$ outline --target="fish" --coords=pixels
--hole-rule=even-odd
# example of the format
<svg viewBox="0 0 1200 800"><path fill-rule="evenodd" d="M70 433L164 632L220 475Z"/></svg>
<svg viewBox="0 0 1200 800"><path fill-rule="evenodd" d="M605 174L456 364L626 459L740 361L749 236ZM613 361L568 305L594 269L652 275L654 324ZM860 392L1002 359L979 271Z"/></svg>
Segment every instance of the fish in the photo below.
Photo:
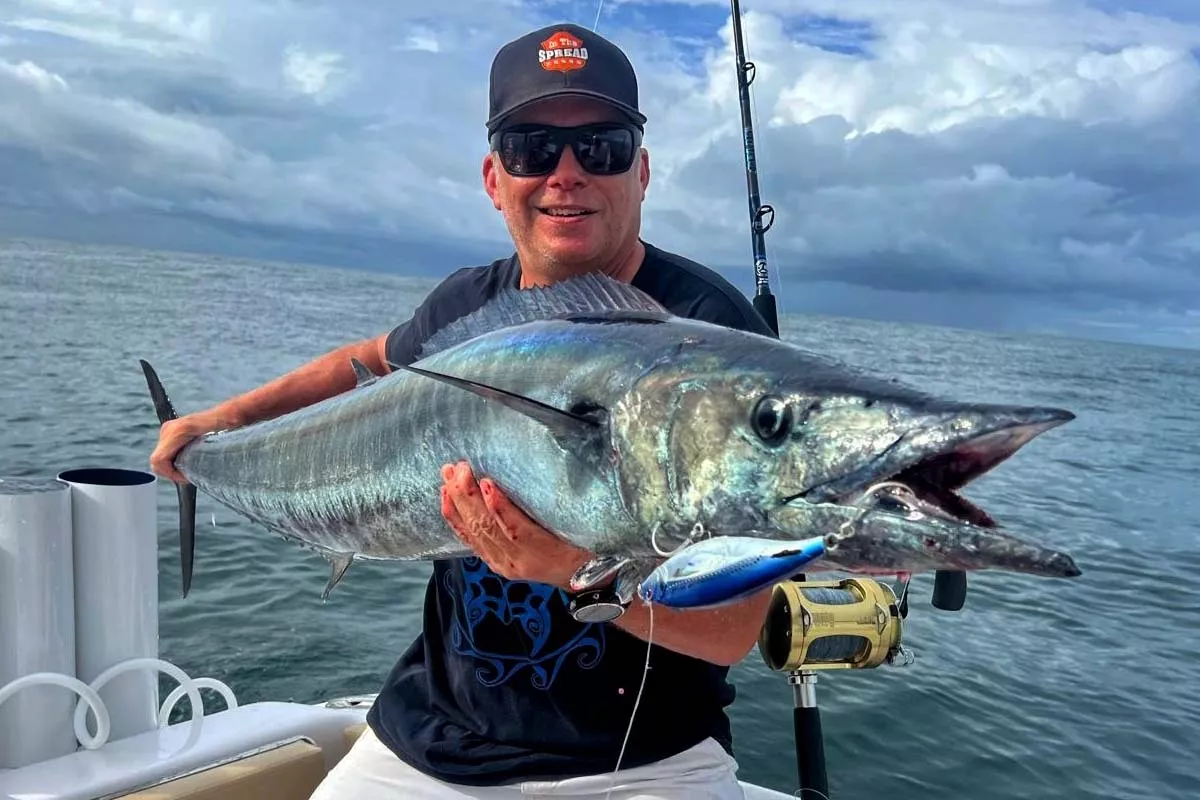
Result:
<svg viewBox="0 0 1200 800"><path fill-rule="evenodd" d="M787 543L839 533L806 569L872 573L993 569L1047 577L1076 577L1082 573L1070 554L1010 535L960 491L1043 433L1075 418L1071 411L1053 407L955 401L939 397L784 340L673 314L631 284L591 273L545 286L507 289L478 310L447 324L427 340L415 361L378 374L354 360L355 388L287 414L197 437L178 452L181 563L185 597L193 579L196 491L272 532L329 560L330 574L321 597L325 600L355 561L414 561L461 558L473 554L444 521L440 508L440 467L465 459L539 525L595 555L569 581L576 592L612 579L626 601L666 558L714 537L738 537ZM178 416L154 367L139 360L160 424ZM888 480L905 486L913 499L903 503L871 487Z"/></svg>

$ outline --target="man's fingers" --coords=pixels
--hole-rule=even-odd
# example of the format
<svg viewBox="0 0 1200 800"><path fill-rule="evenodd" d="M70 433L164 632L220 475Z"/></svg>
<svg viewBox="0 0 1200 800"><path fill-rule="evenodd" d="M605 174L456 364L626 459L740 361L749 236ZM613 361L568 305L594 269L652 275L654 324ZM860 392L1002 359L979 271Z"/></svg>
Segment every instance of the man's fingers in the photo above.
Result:
<svg viewBox="0 0 1200 800"><path fill-rule="evenodd" d="M496 536L494 521L482 501L481 494L469 467L464 462L457 465L445 465L442 471L444 481L443 494L452 508L457 532L464 537L475 547L477 542Z"/></svg>
<svg viewBox="0 0 1200 800"><path fill-rule="evenodd" d="M508 500L490 479L484 478L479 484L483 500L495 520L496 525L509 540L516 541L519 524L532 525L532 521L513 505Z"/></svg>
<svg viewBox="0 0 1200 800"><path fill-rule="evenodd" d="M182 482L185 480L173 466L173 459L168 456L167 457L161 449L155 451L152 455L150 461L150 467L152 472L159 476L175 482Z"/></svg>
<svg viewBox="0 0 1200 800"><path fill-rule="evenodd" d="M458 492L467 497L478 496L478 486L470 467L466 462L460 462L452 467L452 475L451 479Z"/></svg>
<svg viewBox="0 0 1200 800"><path fill-rule="evenodd" d="M191 421L190 418L179 418L168 421L161 426L159 441L150 456L151 471L176 483L187 484L187 479L174 467L174 459L184 447L201 433L200 426Z"/></svg>
<svg viewBox="0 0 1200 800"><path fill-rule="evenodd" d="M465 540L467 537L466 528L456 506L451 497L447 487L443 486L441 490L441 509L443 516L457 535Z"/></svg>
<svg viewBox="0 0 1200 800"><path fill-rule="evenodd" d="M507 578L513 574L514 564L495 544L494 526L487 517L464 518L463 513L454 498L454 490L448 485L441 487L442 513L456 535L497 574Z"/></svg>
<svg viewBox="0 0 1200 800"><path fill-rule="evenodd" d="M541 526L507 498L502 490L489 478L476 479L466 461L442 466L442 512L459 538L497 574L511 580L526 580L565 587L570 577L588 556Z"/></svg>

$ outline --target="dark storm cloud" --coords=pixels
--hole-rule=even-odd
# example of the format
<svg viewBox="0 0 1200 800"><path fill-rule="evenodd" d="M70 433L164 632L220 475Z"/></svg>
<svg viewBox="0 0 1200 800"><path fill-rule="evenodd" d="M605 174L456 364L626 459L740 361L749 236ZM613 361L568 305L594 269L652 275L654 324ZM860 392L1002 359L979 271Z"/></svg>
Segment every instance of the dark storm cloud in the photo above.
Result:
<svg viewBox="0 0 1200 800"><path fill-rule="evenodd" d="M748 54L758 66L754 92L763 200L778 209L767 246L787 285L844 286L874 298L931 297L958 308L1066 304L1092 313L1185 315L1200 304L1200 69L1198 20L1180 4L1069 1L806 0L801 10L783 0L744 1ZM82 237L115 230L157 246L214 242L236 248L239 243L293 242L272 252L311 252L337 260L420 252L430 271L507 249L506 231L480 186L487 69L496 45L537 25L561 18L591 26L596 7L552 2L466 2L437 5L363 0L282 5L258 0L18 0L0 7L0 191L0 231L60 224ZM727 4L712 0L607 3L600 29L626 46L640 70L653 172L644 227L648 238L735 273L748 286L748 218Z"/></svg>

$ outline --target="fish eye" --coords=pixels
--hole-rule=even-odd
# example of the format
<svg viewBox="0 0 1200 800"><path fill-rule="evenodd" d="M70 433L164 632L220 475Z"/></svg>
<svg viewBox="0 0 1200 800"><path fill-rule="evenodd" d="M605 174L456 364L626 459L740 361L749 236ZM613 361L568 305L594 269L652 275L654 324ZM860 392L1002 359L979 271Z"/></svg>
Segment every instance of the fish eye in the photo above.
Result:
<svg viewBox="0 0 1200 800"><path fill-rule="evenodd" d="M766 443L770 445L778 445L786 439L791 431L793 422L793 414L791 406L780 397L776 395L766 395L760 399L754 408L751 418L751 424L756 434Z"/></svg>

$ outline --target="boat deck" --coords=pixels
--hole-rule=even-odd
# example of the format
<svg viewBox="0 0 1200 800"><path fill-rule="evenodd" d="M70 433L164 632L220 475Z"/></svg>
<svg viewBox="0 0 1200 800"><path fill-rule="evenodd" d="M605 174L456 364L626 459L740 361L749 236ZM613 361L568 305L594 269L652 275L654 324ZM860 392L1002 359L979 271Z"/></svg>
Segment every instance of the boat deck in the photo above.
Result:
<svg viewBox="0 0 1200 800"><path fill-rule="evenodd" d="M262 800L305 800L364 730L369 698L349 698L318 705L278 702L251 703L204 716L197 726L188 721L111 742L96 750L84 750L12 770L0 770L0 800ZM743 782L747 800L787 800L792 796Z"/></svg>

